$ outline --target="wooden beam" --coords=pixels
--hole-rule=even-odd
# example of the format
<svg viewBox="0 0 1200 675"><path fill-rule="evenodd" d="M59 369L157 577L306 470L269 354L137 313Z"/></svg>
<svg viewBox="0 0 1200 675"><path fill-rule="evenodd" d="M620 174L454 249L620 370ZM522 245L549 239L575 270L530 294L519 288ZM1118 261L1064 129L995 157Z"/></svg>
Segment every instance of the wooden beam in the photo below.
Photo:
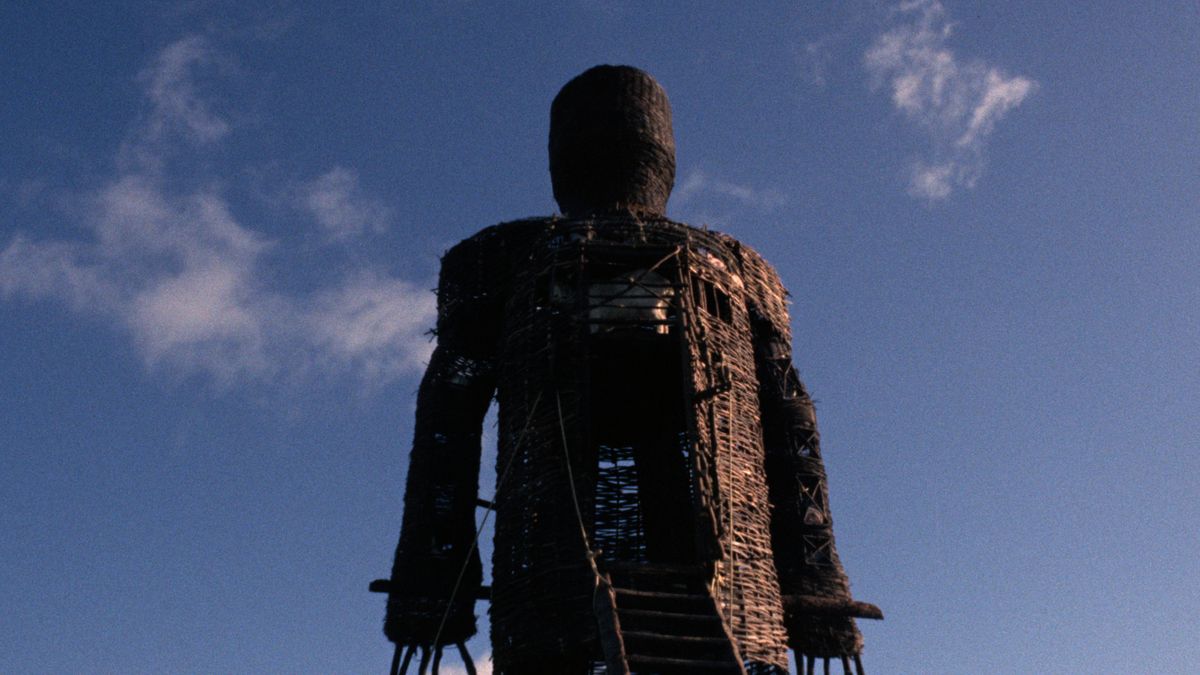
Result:
<svg viewBox="0 0 1200 675"><path fill-rule="evenodd" d="M390 593L393 589L393 582L389 579L376 579L369 583L368 591L374 593ZM492 590L490 586L482 585L475 591L475 600L490 600Z"/></svg>
<svg viewBox="0 0 1200 675"><path fill-rule="evenodd" d="M597 622L598 633L605 659L608 675L629 675L630 672L616 608L616 596L608 575L596 575L596 588L593 594L593 612Z"/></svg>
<svg viewBox="0 0 1200 675"><path fill-rule="evenodd" d="M853 600L842 600L818 596L800 595L783 595L784 610L790 613L818 616L839 616L880 620L884 618L883 614L880 608L872 604Z"/></svg>

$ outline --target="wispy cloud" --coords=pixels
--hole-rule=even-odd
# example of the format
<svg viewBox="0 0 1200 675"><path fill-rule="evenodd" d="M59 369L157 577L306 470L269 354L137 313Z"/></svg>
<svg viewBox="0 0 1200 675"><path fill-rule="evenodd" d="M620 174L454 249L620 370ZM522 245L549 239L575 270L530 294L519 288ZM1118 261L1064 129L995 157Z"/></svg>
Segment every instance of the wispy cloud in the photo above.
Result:
<svg viewBox="0 0 1200 675"><path fill-rule="evenodd" d="M772 189L762 189L732 182L713 176L699 169L693 169L673 190L673 201L680 206L690 205L702 199L714 199L734 202L742 206L767 211L773 210L786 204L786 197L782 192Z"/></svg>
<svg viewBox="0 0 1200 675"><path fill-rule="evenodd" d="M365 194L360 187L357 174L352 170L342 167L335 167L328 172L305 184L302 190L303 206L308 210L330 238L339 239L354 237L370 232L381 232L386 230L391 217L391 210L380 201Z"/></svg>
<svg viewBox="0 0 1200 675"><path fill-rule="evenodd" d="M152 66L143 71L139 77L145 87L145 93L152 103L152 112L144 128L149 137L162 137L168 130L181 129L197 142L214 142L229 132L229 123L210 110L209 104L197 94L193 72L195 68L213 63L217 56L201 36L192 36L173 43L160 53Z"/></svg>
<svg viewBox="0 0 1200 675"><path fill-rule="evenodd" d="M972 188L983 170L985 143L998 121L1030 95L1038 85L1029 78L1009 75L1000 69L978 60L962 60L948 46L953 27L942 4L936 0L909 0L894 8L895 25L877 37L865 55L864 62L876 88L885 88L890 92L893 106L928 135L932 146L928 158L913 161L908 190L911 195L930 200L945 199L958 187Z"/></svg>
<svg viewBox="0 0 1200 675"><path fill-rule="evenodd" d="M434 310L433 295L426 289L400 279L380 275L376 272L363 272L315 295L310 310L304 316L309 335L325 356L342 365L352 365L370 380L385 380L395 374L420 369L428 359L431 348L430 341L425 335L432 321L431 316Z"/></svg>
<svg viewBox="0 0 1200 675"><path fill-rule="evenodd" d="M204 38L191 36L166 47L139 77L149 106L120 151L117 174L98 189L84 196L79 239L39 240L20 232L0 251L0 293L3 297L60 301L75 312L107 318L131 336L148 367L207 374L219 383L294 376L317 369L353 372L370 381L383 382L418 369L432 348L425 334L434 313L432 294L420 286L373 268L326 281L306 294L283 293L267 262L282 245L239 219L212 175L166 176L169 160L214 145L231 133L231 126L198 92L198 71L220 58ZM352 170L337 166L305 187L303 205L327 233L342 239L383 227L390 213L382 203L363 193Z"/></svg>
<svg viewBox="0 0 1200 675"><path fill-rule="evenodd" d="M840 39L840 35L830 34L805 42L801 48L797 51L796 58L800 74L803 80L812 86L820 88L826 86L830 71L834 61L833 43Z"/></svg>
<svg viewBox="0 0 1200 675"><path fill-rule="evenodd" d="M134 127L118 155L119 163L126 168L139 168L143 170L159 170L173 150L179 149L179 144L213 145L223 139L230 131L230 122L213 110L213 102L199 92L199 73L222 65L225 61L203 36L195 35L178 40L160 51L150 65L140 72L137 78L149 105L144 115Z"/></svg>

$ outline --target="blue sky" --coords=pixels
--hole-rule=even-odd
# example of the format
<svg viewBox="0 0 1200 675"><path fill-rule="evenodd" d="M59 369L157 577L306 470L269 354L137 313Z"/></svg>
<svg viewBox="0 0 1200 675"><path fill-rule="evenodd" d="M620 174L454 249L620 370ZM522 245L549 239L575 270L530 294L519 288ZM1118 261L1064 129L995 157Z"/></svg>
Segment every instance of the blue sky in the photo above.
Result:
<svg viewBox="0 0 1200 675"><path fill-rule="evenodd" d="M511 6L472 2L358 4L336 12L319 3L6 3L0 10L0 317L0 607L0 672L380 673L391 653L380 629L384 602L365 583L387 573L398 527L415 391L426 355L439 253L495 221L554 212L545 158L549 102L563 82L595 63L630 63L654 73L672 97L680 169L670 216L730 232L772 259L792 291L796 362L818 404L840 550L858 597L882 605L888 620L864 623L867 668L876 673L1189 672L1200 659L1200 419L1200 12L1195 3L902 2L693 4L604 1Z"/></svg>

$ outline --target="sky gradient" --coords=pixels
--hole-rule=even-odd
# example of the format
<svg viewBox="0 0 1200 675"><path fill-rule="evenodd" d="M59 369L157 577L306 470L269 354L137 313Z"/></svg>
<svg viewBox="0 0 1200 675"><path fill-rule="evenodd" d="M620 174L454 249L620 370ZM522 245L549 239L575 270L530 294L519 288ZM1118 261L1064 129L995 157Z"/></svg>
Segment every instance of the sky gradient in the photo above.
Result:
<svg viewBox="0 0 1200 675"><path fill-rule="evenodd" d="M497 8L489 2L363 3L336 12L319 3L7 3L0 7L0 129L0 607L0 673L382 673L391 653L381 631L384 598L366 593L367 581L387 575L398 531L416 387L429 352L438 256L455 242L494 222L554 212L546 159L549 102L564 82L595 63L628 63L653 73L672 98L679 170L669 216L731 233L772 260L791 291L796 363L817 403L840 553L858 598L881 605L887 620L861 623L870 673L1193 672L1200 658L1200 155L1200 11L1195 3L883 2L672 5L602 0Z"/></svg>

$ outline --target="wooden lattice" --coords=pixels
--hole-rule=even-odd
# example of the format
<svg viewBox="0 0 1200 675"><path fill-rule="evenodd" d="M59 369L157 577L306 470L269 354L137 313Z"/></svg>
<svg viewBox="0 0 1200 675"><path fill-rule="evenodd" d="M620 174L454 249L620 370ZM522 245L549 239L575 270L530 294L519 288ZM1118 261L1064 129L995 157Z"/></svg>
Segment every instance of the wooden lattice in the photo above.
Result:
<svg viewBox="0 0 1200 675"><path fill-rule="evenodd" d="M650 546L641 520L655 498L654 485L638 485L632 448L596 443L595 411L606 406L593 400L591 349L604 339L595 326L621 320L602 316L587 289L623 273L654 269L667 304L660 321L678 347L682 427L674 446L686 460L687 496L693 508L681 528L691 531L696 561L712 566L714 591L745 660L784 668L787 645L812 656L857 655L862 641L851 617L805 614L804 602L784 604L783 595L850 601L848 584L834 547L827 490L812 405L791 364L786 293L772 268L760 256L728 236L661 219L597 218L523 220L491 227L455 247L443 259L437 350L419 394L417 430L409 476L404 525L394 573L387 634L397 641L430 641L456 642L475 632L472 604L479 583L478 564L472 560L444 624L442 618L463 558L472 547L479 450L479 424L493 390L498 393L500 423L491 609L493 652L497 673L527 673L528 664L558 662L564 653L596 654L595 620L588 612L594 584L586 554L597 550L601 559L644 561ZM578 503L588 538L585 542L573 504ZM640 329L652 340L664 335L659 328Z"/></svg>
<svg viewBox="0 0 1200 675"><path fill-rule="evenodd" d="M454 247L443 257L438 296L438 345L420 388L402 529L392 574L385 632L397 645L424 647L421 670L431 654L435 673L443 645L461 644L476 631L475 598L489 596L494 672L501 675L584 675L707 671L751 675L786 672L789 645L810 669L817 658L858 662L863 642L852 617L882 618L877 608L853 601L834 543L828 493L813 405L792 364L787 294L774 270L757 253L728 236L663 218L674 177L674 144L667 96L650 76L629 67L602 66L589 70L564 87L552 106L550 153L554 193L566 217L526 219L489 227ZM494 508L493 587L482 590L476 526L481 421L493 394L499 402L499 443Z"/></svg>

